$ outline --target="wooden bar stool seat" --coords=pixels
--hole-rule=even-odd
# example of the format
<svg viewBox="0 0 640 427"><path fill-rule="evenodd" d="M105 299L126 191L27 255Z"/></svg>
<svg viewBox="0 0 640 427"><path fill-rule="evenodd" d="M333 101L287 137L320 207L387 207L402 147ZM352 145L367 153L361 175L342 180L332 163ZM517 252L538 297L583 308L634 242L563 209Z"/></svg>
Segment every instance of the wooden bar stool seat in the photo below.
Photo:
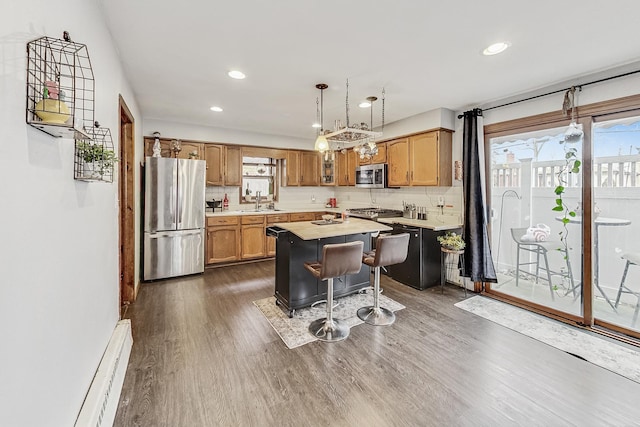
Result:
<svg viewBox="0 0 640 427"><path fill-rule="evenodd" d="M312 261L304 263L305 268L309 271L317 278L321 280L327 280L327 301L333 301L333 282L334 278L346 275L359 273L361 266L361 261L363 252L364 242L360 241L335 244L327 244L323 246L323 255L321 261ZM326 307L326 317L314 320L309 326L309 332L319 340L327 342L333 342L343 340L348 337L350 331L349 326L339 319L333 319L333 304L327 302Z"/></svg>
<svg viewBox="0 0 640 427"><path fill-rule="evenodd" d="M357 312L358 317L366 323L373 325L391 325L395 320L395 314L390 310L379 306L380 282L380 268L404 262L407 256L409 240L409 233L401 233L403 234L387 235L378 237L375 250L367 253L363 254L362 263L374 268L374 278L373 305L360 308Z"/></svg>

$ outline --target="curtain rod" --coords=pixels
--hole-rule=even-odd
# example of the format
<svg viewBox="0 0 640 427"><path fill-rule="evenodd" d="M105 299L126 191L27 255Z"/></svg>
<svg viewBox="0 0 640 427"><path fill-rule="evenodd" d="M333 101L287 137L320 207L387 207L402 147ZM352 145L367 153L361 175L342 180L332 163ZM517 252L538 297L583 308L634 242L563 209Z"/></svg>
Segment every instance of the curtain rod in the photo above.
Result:
<svg viewBox="0 0 640 427"><path fill-rule="evenodd" d="M485 110L480 109L480 115L482 115L482 111L488 111L494 109L503 107L515 104L558 93L566 91L571 89L571 87L561 89L538 95L519 100L506 103L484 109ZM581 90L583 86L586 86L599 83L606 81L628 76L635 74L640 73L640 70L633 71L617 75L600 79L593 81L580 84L581 85L571 86ZM464 114L456 116L460 119L464 117Z"/></svg>

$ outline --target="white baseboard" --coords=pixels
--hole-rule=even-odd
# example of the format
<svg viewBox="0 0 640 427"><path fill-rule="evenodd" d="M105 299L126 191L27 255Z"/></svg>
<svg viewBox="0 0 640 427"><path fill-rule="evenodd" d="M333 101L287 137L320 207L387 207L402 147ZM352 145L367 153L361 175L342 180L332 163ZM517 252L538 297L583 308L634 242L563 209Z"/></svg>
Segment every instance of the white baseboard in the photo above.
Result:
<svg viewBox="0 0 640 427"><path fill-rule="evenodd" d="M133 342L130 320L120 320L116 326L109 342L76 421L75 427L100 427L113 426L115 416Z"/></svg>

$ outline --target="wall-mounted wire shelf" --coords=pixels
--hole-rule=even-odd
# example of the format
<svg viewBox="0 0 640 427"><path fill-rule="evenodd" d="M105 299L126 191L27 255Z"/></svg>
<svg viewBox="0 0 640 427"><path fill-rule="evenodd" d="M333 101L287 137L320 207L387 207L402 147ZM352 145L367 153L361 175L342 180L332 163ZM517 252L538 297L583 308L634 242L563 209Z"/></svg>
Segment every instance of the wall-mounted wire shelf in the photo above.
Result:
<svg viewBox="0 0 640 427"><path fill-rule="evenodd" d="M95 102L94 97L94 78L90 60L86 45L71 41L66 31L61 39L42 37L27 43L26 115L26 122L39 130L56 137L72 138L81 140L90 136L85 129L93 126Z"/></svg>
<svg viewBox="0 0 640 427"><path fill-rule="evenodd" d="M110 130L111 129L102 127L96 122L95 126L86 129L89 138L75 140L74 178L78 180L93 182L113 182L114 170L117 159Z"/></svg>

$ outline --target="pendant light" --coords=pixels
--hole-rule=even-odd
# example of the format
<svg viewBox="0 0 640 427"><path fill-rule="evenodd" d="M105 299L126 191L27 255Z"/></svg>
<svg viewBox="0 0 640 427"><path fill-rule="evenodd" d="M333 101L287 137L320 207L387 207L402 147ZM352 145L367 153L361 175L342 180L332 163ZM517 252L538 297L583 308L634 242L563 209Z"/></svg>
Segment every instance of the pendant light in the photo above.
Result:
<svg viewBox="0 0 640 427"><path fill-rule="evenodd" d="M321 125L319 133L316 140L314 149L317 151L323 152L328 150L329 146L328 142L324 134L323 117L323 92L328 86L327 84L321 83L314 86L321 91L320 100L320 125Z"/></svg>

